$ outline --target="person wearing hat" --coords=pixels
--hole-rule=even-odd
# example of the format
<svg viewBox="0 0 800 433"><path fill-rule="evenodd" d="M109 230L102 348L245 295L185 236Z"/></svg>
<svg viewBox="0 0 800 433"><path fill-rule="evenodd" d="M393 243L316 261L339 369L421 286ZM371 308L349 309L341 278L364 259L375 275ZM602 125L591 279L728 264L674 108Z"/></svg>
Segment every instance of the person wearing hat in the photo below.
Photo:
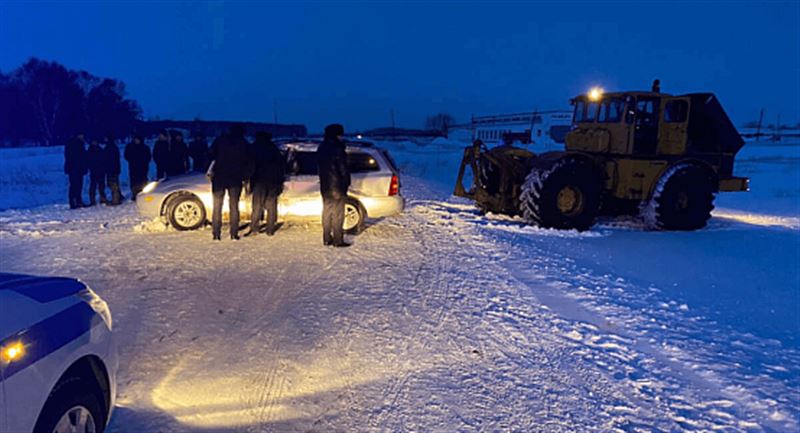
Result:
<svg viewBox="0 0 800 433"><path fill-rule="evenodd" d="M148 180L149 165L151 158L151 152L149 148L143 141L141 135L135 135L129 144L127 144L124 151L124 157L128 163L131 196L134 201L136 197L146 185Z"/></svg>
<svg viewBox="0 0 800 433"><path fill-rule="evenodd" d="M111 192L111 205L119 205L124 198L121 193L119 182L119 176L121 171L120 154L119 149L113 136L108 135L103 138L104 148L103 150L105 159L105 165L104 170L106 178L106 184Z"/></svg>
<svg viewBox="0 0 800 433"><path fill-rule="evenodd" d="M107 204L109 203L105 193L106 187L105 183L106 171L106 157L105 152L96 139L92 139L86 153L90 184L89 189L89 205L92 206L97 203L96 199L98 195L101 204Z"/></svg>
<svg viewBox="0 0 800 433"><path fill-rule="evenodd" d="M347 164L346 145L344 141L344 127L339 124L330 124L325 129L324 140L317 149L318 171L320 182L320 190L323 202L322 222L323 228L323 244L338 247L346 247L351 245L344 241L343 233L344 209L348 191L351 181L349 170Z"/></svg>
<svg viewBox="0 0 800 433"><path fill-rule="evenodd" d="M161 179L165 178L167 174L167 169L169 165L170 155L170 149L169 136L166 130L160 130L157 141L155 141L152 154L152 158L156 166L156 178Z"/></svg>
<svg viewBox="0 0 800 433"><path fill-rule="evenodd" d="M252 173L253 166L249 154L249 144L245 138L245 127L240 124L233 124L228 134L218 137L212 145L211 153L213 162L208 174L211 178L213 203L212 222L212 234L214 240L221 240L222 207L226 192L229 198L230 236L232 240L239 240L239 202L244 182L248 181Z"/></svg>
<svg viewBox="0 0 800 433"><path fill-rule="evenodd" d="M270 236L276 231L278 197L282 194L285 177L285 160L277 146L273 143L271 134L267 132L257 132L250 153L254 166L253 174L250 180L250 185L252 196L252 212L250 230L245 236L256 236L260 231L263 214L266 209L267 215L266 233Z"/></svg>
<svg viewBox="0 0 800 433"><path fill-rule="evenodd" d="M174 176L186 174L189 168L189 157L188 148L184 140L183 133L177 130L173 130L172 133L169 149L167 171L167 176Z"/></svg>
<svg viewBox="0 0 800 433"><path fill-rule="evenodd" d="M189 143L189 155L192 161L192 171L197 172L205 172L208 167L208 144L205 137L199 132L195 132L193 140Z"/></svg>
<svg viewBox="0 0 800 433"><path fill-rule="evenodd" d="M70 210L85 207L82 197L82 189L84 181L84 177L87 172L85 141L84 134L81 132L67 142L65 146L65 156L64 171L67 175L69 184L68 194Z"/></svg>

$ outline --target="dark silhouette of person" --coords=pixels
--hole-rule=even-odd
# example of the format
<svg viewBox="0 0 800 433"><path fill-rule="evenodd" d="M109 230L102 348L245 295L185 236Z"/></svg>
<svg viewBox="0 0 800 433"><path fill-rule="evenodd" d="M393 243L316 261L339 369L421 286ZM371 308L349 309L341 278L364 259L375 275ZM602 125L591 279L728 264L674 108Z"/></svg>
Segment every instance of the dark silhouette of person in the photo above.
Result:
<svg viewBox="0 0 800 433"><path fill-rule="evenodd" d="M151 152L149 148L143 141L141 136L137 135L125 146L124 157L128 164L129 180L132 200L135 200L137 196L147 184L148 178L149 165L151 158Z"/></svg>
<svg viewBox="0 0 800 433"><path fill-rule="evenodd" d="M282 192L285 178L285 160L279 149L272 141L272 136L267 132L258 132L255 137L255 141L251 147L250 155L254 168L250 181L250 187L252 195L252 212L250 230L245 236L257 235L260 231L264 211L266 210L267 216L266 233L271 236L276 232L278 198Z"/></svg>
<svg viewBox="0 0 800 433"><path fill-rule="evenodd" d="M92 139L87 150L86 156L90 179L89 194L90 198L89 205L92 206L96 204L96 198L99 194L99 200L103 205L108 203L105 192L105 177L106 157L105 152L96 139Z"/></svg>
<svg viewBox="0 0 800 433"><path fill-rule="evenodd" d="M190 142L188 151L192 162L192 171L197 172L205 172L208 167L208 156L209 150L207 141L200 132L194 134L194 139Z"/></svg>
<svg viewBox="0 0 800 433"><path fill-rule="evenodd" d="M229 133L216 138L211 148L212 165L208 172L211 178L213 203L212 222L212 234L214 240L221 240L222 207L226 191L229 199L230 236L232 240L239 240L239 202L243 186L243 182L247 181L252 173L252 164L248 153L249 144L244 137L245 129L242 124L235 124L230 127Z"/></svg>
<svg viewBox="0 0 800 433"><path fill-rule="evenodd" d="M109 135L103 139L104 144L105 168L104 167L106 184L111 192L111 205L119 205L124 198L121 193L119 181L119 177L121 170L120 154L119 149L113 136Z"/></svg>
<svg viewBox="0 0 800 433"><path fill-rule="evenodd" d="M168 135L166 129L159 132L158 138L154 144L152 156L156 166L156 178L159 179L165 178L167 174L167 169L169 165L170 155L170 145Z"/></svg>
<svg viewBox="0 0 800 433"><path fill-rule="evenodd" d="M325 129L324 139L317 150L318 170L320 181L320 190L323 202L322 222L323 228L323 244L338 247L346 247L350 245L343 240L344 209L348 190L351 180L347 164L346 145L344 141L344 127L339 124L330 124Z"/></svg>
<svg viewBox="0 0 800 433"><path fill-rule="evenodd" d="M660 85L660 81L659 79L655 79L652 84L651 92L660 93L661 91Z"/></svg>
<svg viewBox="0 0 800 433"><path fill-rule="evenodd" d="M189 155L188 148L184 140L183 135L180 131L174 130L172 132L172 138L169 144L169 153L167 169L167 176L175 176L185 174L188 172L189 166Z"/></svg>
<svg viewBox="0 0 800 433"><path fill-rule="evenodd" d="M64 167L64 171L67 175L69 184L68 191L69 204L71 210L87 206L83 203L82 190L84 178L87 172L87 167L85 141L84 134L81 132L67 142L65 146L64 156L65 160Z"/></svg>

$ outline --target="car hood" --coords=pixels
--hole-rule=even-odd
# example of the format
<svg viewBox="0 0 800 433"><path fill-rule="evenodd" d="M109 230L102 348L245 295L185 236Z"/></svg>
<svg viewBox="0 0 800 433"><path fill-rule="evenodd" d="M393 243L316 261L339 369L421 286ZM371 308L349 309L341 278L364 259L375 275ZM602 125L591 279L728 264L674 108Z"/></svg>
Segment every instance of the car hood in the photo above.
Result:
<svg viewBox="0 0 800 433"><path fill-rule="evenodd" d="M169 192L175 190L186 189L205 186L210 188L210 183L207 177L202 173L193 173L191 174L183 175L167 178L159 181L158 185L154 191L161 192Z"/></svg>
<svg viewBox="0 0 800 433"><path fill-rule="evenodd" d="M87 287L77 280L71 278L57 277L44 277L19 274L0 273L0 291L8 290L12 291L41 303L45 303L73 295Z"/></svg>
<svg viewBox="0 0 800 433"><path fill-rule="evenodd" d="M57 277L42 277L18 274L0 273L0 328L0 340L60 311L70 305L81 301L74 295L87 287L76 279Z"/></svg>

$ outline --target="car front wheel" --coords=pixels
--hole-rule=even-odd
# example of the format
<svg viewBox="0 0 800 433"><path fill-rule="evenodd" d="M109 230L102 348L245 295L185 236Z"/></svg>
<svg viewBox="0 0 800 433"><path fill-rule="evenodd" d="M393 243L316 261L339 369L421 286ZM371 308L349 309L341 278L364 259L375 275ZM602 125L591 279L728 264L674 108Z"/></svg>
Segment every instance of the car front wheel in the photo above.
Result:
<svg viewBox="0 0 800 433"><path fill-rule="evenodd" d="M34 429L34 433L67 433L71 432L92 433L103 433L105 426L105 414L102 408L103 407L96 393L92 392L92 387L82 379L75 377L61 380L50 395L47 400L40 416Z"/></svg>
<svg viewBox="0 0 800 433"><path fill-rule="evenodd" d="M195 230L203 226L206 221L206 213L205 208L202 202L197 196L187 193L180 193L170 199L167 207L166 214L170 224L177 230L182 231Z"/></svg>

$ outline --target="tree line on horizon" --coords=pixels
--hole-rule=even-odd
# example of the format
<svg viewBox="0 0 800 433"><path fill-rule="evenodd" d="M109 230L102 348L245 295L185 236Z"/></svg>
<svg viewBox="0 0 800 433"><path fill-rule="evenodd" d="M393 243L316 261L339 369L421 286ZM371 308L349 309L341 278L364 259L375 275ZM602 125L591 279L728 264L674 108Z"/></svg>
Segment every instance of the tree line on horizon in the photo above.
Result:
<svg viewBox="0 0 800 433"><path fill-rule="evenodd" d="M56 62L32 58L8 73L0 72L0 146L18 146L32 143L45 146L60 145L80 131L90 136L111 135L126 136L132 133L137 121L142 117L142 111L137 101L127 97L124 83L118 79L98 77L86 71L71 70Z"/></svg>

